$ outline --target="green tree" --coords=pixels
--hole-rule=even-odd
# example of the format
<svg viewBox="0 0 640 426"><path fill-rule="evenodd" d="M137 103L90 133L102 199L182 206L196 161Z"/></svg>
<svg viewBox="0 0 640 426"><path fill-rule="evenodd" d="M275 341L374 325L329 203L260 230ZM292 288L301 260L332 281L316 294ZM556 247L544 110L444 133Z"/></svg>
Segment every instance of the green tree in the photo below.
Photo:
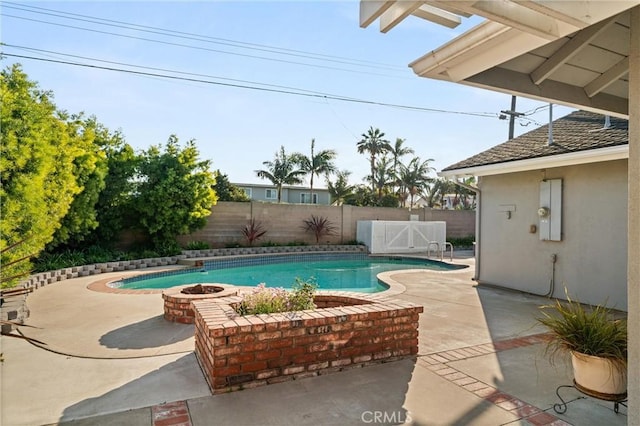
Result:
<svg viewBox="0 0 640 426"><path fill-rule="evenodd" d="M329 177L326 178L326 182L328 190L332 200L332 204L340 206L345 203L345 201L349 196L353 194L354 187L350 185L348 180L351 172L347 171L338 171L336 174L336 179L334 183L330 181Z"/></svg>
<svg viewBox="0 0 640 426"><path fill-rule="evenodd" d="M103 149L106 139L110 137L108 129L98 123L94 117L85 120L81 114L70 117L67 121L68 129L78 146L84 153L75 158L73 171L81 190L74 198L69 210L62 220L61 226L54 235L53 241L46 248L51 249L62 244L74 246L85 239L98 225L96 205L101 192L105 187L105 180L108 170L108 164L106 155Z"/></svg>
<svg viewBox="0 0 640 426"><path fill-rule="evenodd" d="M391 187L395 182L395 175L393 171L393 166L391 161L388 157L384 156L376 161L374 173L366 179L370 179L374 175L372 186L377 194L378 199L381 199L386 193L390 192Z"/></svg>
<svg viewBox="0 0 640 426"><path fill-rule="evenodd" d="M315 139L311 139L311 155L308 157L301 153L295 153L291 155L297 163L302 171L310 175L310 202L313 202L313 198L314 176L318 176L323 175L327 176L336 171L336 167L333 161L336 158L337 154L335 150L323 150L317 153L314 152L315 144Z"/></svg>
<svg viewBox="0 0 640 426"><path fill-rule="evenodd" d="M303 182L302 178L307 172L296 168L297 162L295 156L287 155L283 146L281 146L280 151L276 152L275 157L273 161L266 161L262 163L267 169L255 170L257 177L270 180L277 190L277 197L278 203L280 203L282 190L283 185L301 184Z"/></svg>
<svg viewBox="0 0 640 426"><path fill-rule="evenodd" d="M361 206L377 206L377 198L375 192L368 187L364 185L358 185L354 187L354 188L352 193L345 198L344 204L348 205Z"/></svg>
<svg viewBox="0 0 640 426"><path fill-rule="evenodd" d="M136 183L135 179L137 167L141 157L135 153L133 148L127 143L119 132L111 134L105 133L107 129L101 129L97 133L97 138L101 141L107 161L107 174L105 178L105 187L100 193L96 205L97 220L99 224L89 239L94 243L108 246L119 240L119 236L124 229L130 229L136 226L137 222L133 204Z"/></svg>
<svg viewBox="0 0 640 426"><path fill-rule="evenodd" d="M378 155L383 155L391 150L391 146L388 140L384 139L385 134L378 129L371 126L367 132L362 134L362 139L357 144L357 152L363 154L368 153L370 157L370 169L371 173L370 178L371 188L374 193L376 190L376 184L377 179L376 174L376 159Z"/></svg>
<svg viewBox="0 0 640 426"><path fill-rule="evenodd" d="M141 228L148 234L157 249L175 246L177 235L190 233L206 225L206 218L210 215L212 206L216 201L215 193L212 188L215 184L214 174L209 170L210 160L199 161L199 153L193 140L188 141L183 149L180 145L176 135L171 135L165 146L153 146L143 153L139 166L136 186L135 209Z"/></svg>
<svg viewBox="0 0 640 426"><path fill-rule="evenodd" d="M52 239L55 232L61 225L61 220L67 213L74 198L82 189L74 175L75 161L84 154L82 147L84 143L68 129L68 124L57 116L51 93L40 90L36 82L30 81L18 64L0 71L0 129L2 140L0 148L0 198L2 202L2 220L0 224L1 281L3 287L15 285L20 277L28 273L31 266L27 260L21 260L39 254Z"/></svg>
<svg viewBox="0 0 640 426"><path fill-rule="evenodd" d="M429 207L443 208L445 204L445 198L448 194L452 194L455 190L455 186L452 182L445 179L439 178L434 181L429 186L426 191L427 197L427 203Z"/></svg>
<svg viewBox="0 0 640 426"><path fill-rule="evenodd" d="M422 160L418 157L414 157L409 163L408 165L401 165L399 177L399 181L401 185L405 190L409 198L409 209L413 209L415 196L425 191L426 188L431 180L429 175L434 169L428 165L433 159Z"/></svg>
<svg viewBox="0 0 640 426"><path fill-rule="evenodd" d="M454 182L455 188L455 196L453 202L453 208L461 210L468 210L475 209L475 192L470 189L475 183L475 177L471 176L464 179L460 182L461 184Z"/></svg>
<svg viewBox="0 0 640 426"><path fill-rule="evenodd" d="M402 165L401 158L406 155L414 154L414 150L412 148L403 146L406 140L401 138L397 138L394 144L389 151L393 159L393 171L396 177L398 177L400 172L400 166ZM402 187L398 189L402 192Z"/></svg>
<svg viewBox="0 0 640 426"><path fill-rule="evenodd" d="M214 187L218 201L246 202L250 201L250 200L246 193L240 188L230 182L227 175L222 173L220 170L216 170L215 175L215 179L216 183Z"/></svg>

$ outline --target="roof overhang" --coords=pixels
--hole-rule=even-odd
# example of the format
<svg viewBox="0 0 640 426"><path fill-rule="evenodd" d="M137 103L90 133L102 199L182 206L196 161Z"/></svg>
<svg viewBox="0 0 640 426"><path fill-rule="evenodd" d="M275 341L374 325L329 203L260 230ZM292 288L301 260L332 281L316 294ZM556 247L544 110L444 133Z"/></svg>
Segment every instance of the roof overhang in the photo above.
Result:
<svg viewBox="0 0 640 426"><path fill-rule="evenodd" d="M466 176L484 176L495 175L561 167L615 160L629 159L629 145L618 145L618 146L595 149L563 154L492 164L459 169L448 170L439 172L437 176L449 178L454 178Z"/></svg>
<svg viewBox="0 0 640 426"><path fill-rule="evenodd" d="M484 0L480 1L448 0L411 1L407 0L360 0L360 24L364 27L379 19L381 32L388 31L410 15L452 27L462 18L477 14L487 20L442 46L426 54L409 65L418 76L460 83L600 113L628 118L628 86L630 9L639 4L640 0L584 1L522 0Z"/></svg>

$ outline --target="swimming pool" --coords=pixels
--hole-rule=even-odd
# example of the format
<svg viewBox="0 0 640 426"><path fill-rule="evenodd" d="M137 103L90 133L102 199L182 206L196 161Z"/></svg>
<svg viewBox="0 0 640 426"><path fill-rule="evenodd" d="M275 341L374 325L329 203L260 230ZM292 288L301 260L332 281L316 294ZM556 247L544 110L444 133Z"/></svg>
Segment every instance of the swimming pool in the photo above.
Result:
<svg viewBox="0 0 640 426"><path fill-rule="evenodd" d="M386 290L387 286L379 282L377 278L378 273L392 270L415 269L448 270L455 269L459 266L424 259L369 256L365 254L318 254L274 256L264 256L241 259L207 261L202 268L143 275L122 280L110 285L124 289L163 289L181 285L201 283L222 283L243 286L255 286L263 282L268 287L276 287L291 288L298 278L304 280L315 279L320 290L337 290L373 293Z"/></svg>

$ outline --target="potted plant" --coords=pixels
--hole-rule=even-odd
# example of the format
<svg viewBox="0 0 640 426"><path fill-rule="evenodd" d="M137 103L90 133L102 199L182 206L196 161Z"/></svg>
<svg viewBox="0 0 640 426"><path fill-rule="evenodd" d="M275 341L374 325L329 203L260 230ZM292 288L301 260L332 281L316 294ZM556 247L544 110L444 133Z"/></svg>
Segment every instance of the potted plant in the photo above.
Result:
<svg viewBox="0 0 640 426"><path fill-rule="evenodd" d="M586 306L577 301L571 300L567 294L567 302L556 300L555 304L541 307L542 316L536 319L550 330L547 352L552 362L557 355L569 353L571 357L576 388L586 394L600 398L612 400L621 399L626 395L627 377L627 319L615 318L612 310L602 305Z"/></svg>

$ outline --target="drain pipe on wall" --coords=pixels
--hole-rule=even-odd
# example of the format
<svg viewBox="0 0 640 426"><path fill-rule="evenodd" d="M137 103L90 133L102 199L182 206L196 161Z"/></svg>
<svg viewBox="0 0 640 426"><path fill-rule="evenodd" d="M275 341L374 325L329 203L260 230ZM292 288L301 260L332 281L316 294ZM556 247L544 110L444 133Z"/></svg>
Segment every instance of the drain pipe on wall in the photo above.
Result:
<svg viewBox="0 0 640 426"><path fill-rule="evenodd" d="M456 176L451 177L446 177L447 180L459 186L469 190L476 194L475 232L475 247L474 251L475 259L475 272L473 280L478 282L480 274L480 251L481 229L481 215L480 217L481 193L479 187L475 187L458 181ZM478 177L478 186L482 177Z"/></svg>
<svg viewBox="0 0 640 426"><path fill-rule="evenodd" d="M552 298L555 288L555 267L557 260L557 253L556 255L555 253L550 255L550 259L552 264L551 271L551 277L549 285L549 289L547 293L543 295L545 296L544 297Z"/></svg>

